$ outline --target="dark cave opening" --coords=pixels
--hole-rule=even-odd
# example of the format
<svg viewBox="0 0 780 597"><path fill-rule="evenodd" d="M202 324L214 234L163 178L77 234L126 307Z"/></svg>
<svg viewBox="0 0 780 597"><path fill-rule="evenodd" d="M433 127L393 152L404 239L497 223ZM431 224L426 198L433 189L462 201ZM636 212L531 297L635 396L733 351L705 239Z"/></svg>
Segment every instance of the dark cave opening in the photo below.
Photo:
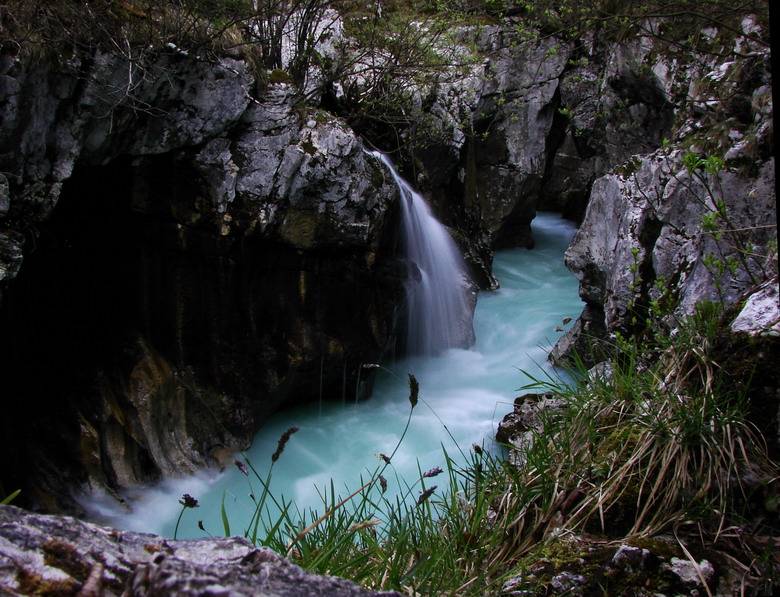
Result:
<svg viewBox="0 0 780 597"><path fill-rule="evenodd" d="M119 161L112 165L77 169L63 187L59 201L50 219L27 230L23 264L18 276L5 292L0 311L0 374L4 381L5 403L11 407L2 419L3 488L23 486L31 467L52 467L63 472L68 471L67 456L79 448L78 416L93 388L96 371L113 366L127 340L133 320L135 285L132 272L137 252L130 209L131 189L128 164Z"/></svg>

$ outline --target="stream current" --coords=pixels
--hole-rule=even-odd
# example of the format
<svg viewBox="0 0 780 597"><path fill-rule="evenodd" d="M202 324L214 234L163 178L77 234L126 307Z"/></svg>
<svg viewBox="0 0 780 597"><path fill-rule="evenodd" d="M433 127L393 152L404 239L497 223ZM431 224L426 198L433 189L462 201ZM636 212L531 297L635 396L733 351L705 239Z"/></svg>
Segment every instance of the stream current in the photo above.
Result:
<svg viewBox="0 0 780 597"><path fill-rule="evenodd" d="M392 454L403 431L410 410L408 372L420 382L420 401L414 410L408 432L392 459L393 473L386 472L390 492L400 492L405 478L411 486L422 472L437 467L446 468L442 447L452 456L476 443L490 449L498 423L512 408L514 399L529 380L520 370L538 375L541 368L551 370L545 356L562 332L556 330L567 316L575 320L581 310L576 278L563 266L563 254L575 231L575 226L554 214L539 213L533 223L535 250L515 249L496 252L493 267L501 286L497 291L480 293L474 317L475 344L469 349L450 349L437 356L416 356L379 367L372 398L355 404L353 389L346 388L342 401L320 403L316 401L277 413L261 429L245 456L264 479L281 434L291 426L298 426L274 468L270 489L277 498L283 496L311 521L310 510L325 511L320 495L330 491L331 480L338 495L349 496L382 464L378 454ZM177 538L205 537L206 533L198 528L198 520L210 535L224 535L221 507L223 499L232 534L243 534L255 509L248 493L261 494L261 484L254 479L251 489L247 479L234 465L221 472L207 471L182 479L169 480L152 487L139 487L123 494L133 511L122 510L112 498L92 496L83 502L91 519L117 528L173 536L183 493L197 498L201 507L185 510L178 529Z"/></svg>

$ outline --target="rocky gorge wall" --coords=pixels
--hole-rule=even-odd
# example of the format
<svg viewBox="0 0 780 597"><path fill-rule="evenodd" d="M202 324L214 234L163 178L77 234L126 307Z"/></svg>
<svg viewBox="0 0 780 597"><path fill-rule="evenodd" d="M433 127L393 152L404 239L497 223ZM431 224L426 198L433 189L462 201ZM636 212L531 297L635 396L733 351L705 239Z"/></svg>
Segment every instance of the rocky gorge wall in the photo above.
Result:
<svg viewBox="0 0 780 597"><path fill-rule="evenodd" d="M0 279L3 397L11 415L2 419L3 491L23 486L28 500L48 510L75 509L65 488L77 485L115 489L220 463L246 442L266 417L283 404L344 393L366 395L371 384L361 365L378 361L392 336L394 314L402 293L401 269L394 255L396 191L389 176L365 153L355 131L313 101L302 105L294 87L282 82L261 89L240 57L205 60L170 47L145 63L106 53L77 54L56 64L26 63L5 54L0 82ZM592 35L573 43L551 35L530 37L512 22L460 29L456 39L476 55L467 70L444 73L435 88L421 87L410 110L432 132L405 157L405 172L430 198L439 218L453 230L482 289L496 287L490 269L493 248L534 245L531 223L537 209L555 210L585 224L567 260L581 280L586 312L556 351L591 341L577 329L600 336L620 324L626 298L626 262L635 247L646 270L658 260L658 274L643 278L647 302L658 276L683 281L676 248L697 232L682 230L677 220L703 214L681 211L687 200L672 153L645 158L669 139L685 138L714 116L694 106L708 105L720 62L696 66L661 51L651 36L614 40ZM728 175L740 194L758 193L766 204L771 186L771 107L766 52L748 48L754 54L725 75L735 88L714 119L731 124L720 131L725 139L751 139L733 159L759 163L748 175ZM698 245L686 262L695 269L709 250ZM653 181L657 202L644 197ZM662 177L649 163L667 163ZM674 206L663 202L678 187ZM625 215L637 212L641 226Z"/></svg>
<svg viewBox="0 0 780 597"><path fill-rule="evenodd" d="M397 193L391 179L341 122L315 109L296 109L294 91L287 85L272 86L260 101L251 96L252 82L241 61L204 62L187 56L163 54L143 72L132 73L133 65L115 56L97 54L62 69L13 63L2 73L2 168L3 172L2 289L3 445L3 489L22 486L30 501L53 511L73 508L63 484L116 488L192 471L195 466L218 463L247 442L262 421L281 404L344 390L365 395L367 387L361 364L378 360L387 343L401 287L392 265L392 204Z"/></svg>
<svg viewBox="0 0 780 597"><path fill-rule="evenodd" d="M566 254L566 264L580 281L580 295L586 305L580 318L555 347L550 358L561 365L570 361L574 350L590 362L598 359L597 342L615 337L615 333L634 334L648 324L646 320L662 316L670 321L694 315L697 304L708 301L738 311L768 284L777 286L777 219L771 70L767 48L737 40L731 60L707 55L685 68L690 78L682 89L670 65L653 65L665 97L684 97L690 109L677 115L671 134L684 149L673 150L670 145L631 157L610 173L594 181L583 222ZM749 330L755 335L777 333L777 320L768 315ZM750 18L741 23L747 32L756 25Z"/></svg>

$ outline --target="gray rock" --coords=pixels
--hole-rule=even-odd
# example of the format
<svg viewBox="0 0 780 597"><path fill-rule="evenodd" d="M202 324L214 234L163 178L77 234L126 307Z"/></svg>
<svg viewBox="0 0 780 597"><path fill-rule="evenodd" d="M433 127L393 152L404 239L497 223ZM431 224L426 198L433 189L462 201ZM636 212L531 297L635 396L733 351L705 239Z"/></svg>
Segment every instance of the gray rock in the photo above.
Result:
<svg viewBox="0 0 780 597"><path fill-rule="evenodd" d="M15 215L38 220L46 219L58 200L63 182L71 176L76 163L103 164L125 153L140 155L158 154L202 142L227 130L240 118L250 101L249 90L252 80L246 73L244 62L228 59L213 63L176 54L159 54L128 58L120 55L96 53L91 56L82 56L82 64L68 64L54 73L43 64L20 68L0 78L0 101L4 102L5 117L0 125L0 162L10 178L10 204Z"/></svg>
<svg viewBox="0 0 780 597"><path fill-rule="evenodd" d="M0 282L14 278L18 272L21 266L23 257L22 250L23 238L21 234L12 231L4 230L0 230Z"/></svg>
<svg viewBox="0 0 780 597"><path fill-rule="evenodd" d="M740 312L731 324L731 331L736 332L743 332L753 335L765 335L780 336L780 302L778 290L778 279L775 277L762 284L750 294Z"/></svg>
<svg viewBox="0 0 780 597"><path fill-rule="evenodd" d="M305 120L296 116L293 107L295 97L292 91L277 90L263 105L253 105L244 117L244 126L235 143L235 160L241 164L236 181L236 192L246 205L257 213L261 231L269 237L277 239L292 247L309 250L324 247L376 247L382 215L388 204L395 199L396 193L391 181L381 171L383 167L367 155L355 136L344 123L320 112Z"/></svg>
<svg viewBox="0 0 780 597"><path fill-rule="evenodd" d="M22 320L45 329L43 348L26 329L14 354L21 365L90 350L90 326L117 334L110 347L68 369L83 373L77 400L64 400L57 386L23 400L31 412L13 412L1 422L4 445L14 445L14 456L3 460L11 475L29 484L22 495L41 497L47 510L79 512L65 485L108 491L189 472L199 466L221 466L228 452L245 446L260 424L281 404L313 395L322 387L339 393L347 383L365 398L371 377L359 369L361 361L378 361L390 334L394 307L400 299L401 280L393 276L392 255L381 243L390 222L386 212L398 197L390 176L367 154L345 122L317 110L296 108L295 89L275 84L261 100L250 98L245 63L228 58L216 63L165 51L131 63L117 55L84 55L82 81L75 65L54 73L43 65L14 68L0 78L0 96L7 108L0 126L0 167L8 176L0 181L0 212L12 229L0 228L0 292L16 275L22 263L22 239L44 267L63 257L52 269L63 273L61 290L45 317L67 310L68 328L43 324L41 312L19 313ZM45 440L31 438L24 428L32 413L49 425ZM26 396L27 383L4 375L7 391ZM75 239L100 248L88 255L73 249ZM48 400L68 402L67 412L47 406ZM100 324L86 304L99 305ZM34 242L41 228L49 244Z"/></svg>
<svg viewBox="0 0 780 597"><path fill-rule="evenodd" d="M672 557L669 563L662 564L662 569L670 571L674 574L684 583L689 586L696 586L703 587L711 582L715 575L715 571L711 563L705 559L697 563L693 561Z"/></svg>
<svg viewBox="0 0 780 597"><path fill-rule="evenodd" d="M526 394L515 399L514 410L506 415L499 424L496 434L496 441L508 445L513 448L509 453L509 461L517 465L525 460L524 454L533 443L543 428L545 418L562 414L565 409L564 401L550 393L542 394Z"/></svg>
<svg viewBox="0 0 780 597"><path fill-rule="evenodd" d="M584 576L564 571L550 579L550 588L558 594L565 595L584 595L584 585L586 581Z"/></svg>
<svg viewBox="0 0 780 597"><path fill-rule="evenodd" d="M628 573L635 573L645 569L646 562L650 555L650 553L647 549L635 547L627 545L621 545L615 553L612 559L612 565L616 568Z"/></svg>
<svg viewBox="0 0 780 597"><path fill-rule="evenodd" d="M0 173L0 218L6 215L8 211L10 205L9 200L9 186L7 178L4 174Z"/></svg>
<svg viewBox="0 0 780 597"><path fill-rule="evenodd" d="M644 320L636 321L630 306L665 300L675 318L691 315L699 302L707 300L731 306L758 282L774 275L776 265L771 251L772 225L775 218L773 193L774 161L770 159L760 163L757 177L745 177L727 169L708 179L707 185L681 167L682 153L667 154L660 150L651 156L634 158L635 172L625 175L608 175L595 182L585 219L566 253L566 264L580 280L580 295L589 307L588 315L562 338L552 353L557 362L564 362L568 351L582 344L583 328L602 329L607 334L643 325ZM702 220L714 213L712 192L725 200L728 222L720 222L719 227L737 232L725 232L721 242L702 228ZM716 267L729 261L735 263L735 272ZM602 311L603 322L593 323L593 315Z"/></svg>
<svg viewBox="0 0 780 597"><path fill-rule="evenodd" d="M519 43L516 33L497 27L485 27L479 47L488 55L485 71L485 82L480 92L481 101L476 108L474 118L476 137L469 151L473 152L475 168L466 170L465 187L470 194L465 202L480 210L483 224L490 233L493 246L531 246L530 222L534 218L540 185L546 167L548 138L556 111L553 100L558 84L558 80L565 67L570 51L569 45L555 38L543 38L536 42Z"/></svg>
<svg viewBox="0 0 780 597"><path fill-rule="evenodd" d="M37 594L59 594L144 596L193 595L255 595L265 597L297 597L326 595L342 597L397 596L395 592L374 593L344 579L314 574L298 567L268 549L259 549L243 538L237 537L191 540L172 540L149 534L116 531L66 517L34 515L10 506L0 506L0 593L12 595Z"/></svg>

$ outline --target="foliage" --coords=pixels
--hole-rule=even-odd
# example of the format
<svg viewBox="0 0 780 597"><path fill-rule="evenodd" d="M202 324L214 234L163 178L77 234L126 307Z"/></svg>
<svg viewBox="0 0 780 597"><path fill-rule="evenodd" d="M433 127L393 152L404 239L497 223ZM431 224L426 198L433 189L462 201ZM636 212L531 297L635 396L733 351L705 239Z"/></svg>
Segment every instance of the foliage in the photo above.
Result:
<svg viewBox="0 0 780 597"><path fill-rule="evenodd" d="M326 78L343 86L344 92L336 109L337 113L344 116L355 130L376 142L383 143L386 149L394 149L403 144L402 135L409 139L423 133L428 123L424 117L433 101L438 82L447 76L452 77L468 70L474 59L449 37L453 26L452 14L447 19L442 15L426 15L419 20L412 18L407 12L397 11L366 13L361 16L354 14L347 20L346 30L349 40L343 48L341 58L332 62Z"/></svg>
<svg viewBox="0 0 780 597"><path fill-rule="evenodd" d="M596 0L592 2L583 2L579 0L536 0L532 2L521 0L486 0L483 9L489 12L515 16L526 25L531 25L546 35L558 35L570 40L576 40L599 33L607 39L624 39L637 34L648 35L684 50L712 51L712 41L704 30L708 27L715 27L734 36L744 37L767 48L768 40L755 32L741 30L741 20L748 15L760 15L764 31L768 31L768 13L766 3L756 0L703 0L694 3L687 0L646 0L642 2L627 0Z"/></svg>
<svg viewBox="0 0 780 597"><path fill-rule="evenodd" d="M160 75L151 69L160 53L172 53L200 60L213 60L226 55L246 58L256 79L260 94L268 84L289 83L300 93L300 102L318 103L348 120L358 133L377 139L394 137L388 146L399 146L402 132L424 125L409 109L420 101L420 94L431 91L444 70L464 64L462 53L447 36L459 19L419 2L403 3L395 1L360 3L333 0L167 0L152 3L147 0L83 3L48 0L10 0L0 5L0 39L4 52L26 61L56 61L70 68L88 65L95 48L126 61L135 81ZM133 85L129 84L123 102L132 107ZM342 19L347 36L342 35Z"/></svg>
<svg viewBox="0 0 780 597"><path fill-rule="evenodd" d="M21 493L21 489L18 489L13 492L1 500L0 501L0 505L5 505L9 504Z"/></svg>
<svg viewBox="0 0 780 597"><path fill-rule="evenodd" d="M314 571L350 578L372 589L394 589L422 595L446 594L469 595L498 594L510 577L523 579L523 568L540 549L571 533L638 538L669 534L675 536L680 554L698 547L719 550L753 582L770 579L774 565L762 556L760 538L773 537L778 531L768 508L780 498L777 465L768 458L764 444L746 418L744 386L724 384L724 373L712 358L720 327L720 307L704 303L693 317L680 323L675 332L637 340L618 337L610 363L599 374L580 369L578 381L568 383L554 377L534 378L528 388L553 392L565 401L565 410L541 415L542 425L529 448L511 466L501 454L492 454L478 446L457 456L442 450L442 466L420 473L414 481L397 480L404 489L397 499L386 498L387 476L393 475L393 454L381 456L383 464L343 498L332 484L322 495L324 513L296 511L295 505L276 498L270 488L271 474L262 479L249 461L236 463L248 478L257 512L243 535ZM402 442L421 390L410 376L410 414L398 444ZM261 482L259 498L251 485Z"/></svg>

